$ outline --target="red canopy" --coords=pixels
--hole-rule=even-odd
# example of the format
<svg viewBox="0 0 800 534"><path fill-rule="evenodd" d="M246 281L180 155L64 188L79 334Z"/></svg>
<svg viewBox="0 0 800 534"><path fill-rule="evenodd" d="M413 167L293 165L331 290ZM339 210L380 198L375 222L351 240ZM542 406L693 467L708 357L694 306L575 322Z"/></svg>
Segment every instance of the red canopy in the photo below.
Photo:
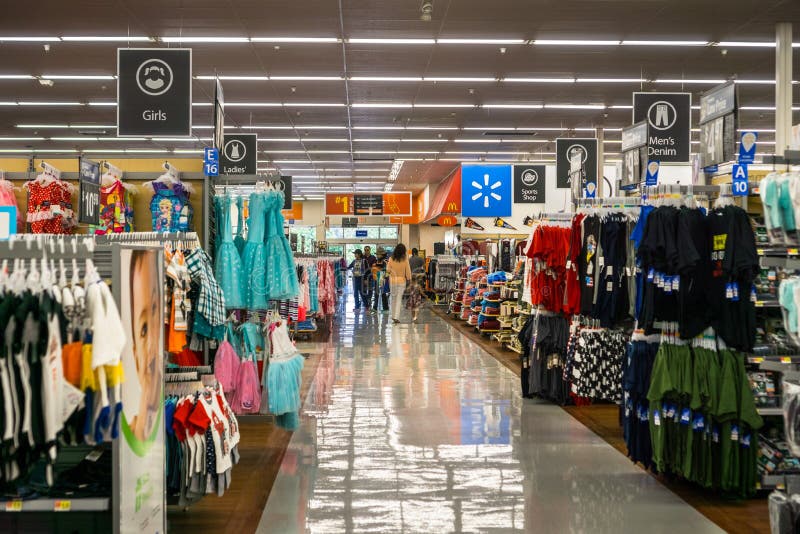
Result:
<svg viewBox="0 0 800 534"><path fill-rule="evenodd" d="M440 184L436 192L427 214L422 222L429 222L434 219L443 214L460 215L461 209L461 166L458 166L454 172Z"/></svg>

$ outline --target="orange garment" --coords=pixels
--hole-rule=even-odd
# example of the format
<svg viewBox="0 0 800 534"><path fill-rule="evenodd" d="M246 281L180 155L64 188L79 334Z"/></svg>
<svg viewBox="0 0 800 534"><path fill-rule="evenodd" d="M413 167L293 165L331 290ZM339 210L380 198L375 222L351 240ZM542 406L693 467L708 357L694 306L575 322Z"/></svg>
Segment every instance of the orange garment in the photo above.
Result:
<svg viewBox="0 0 800 534"><path fill-rule="evenodd" d="M172 307L170 315L170 320L168 321L167 342L167 351L173 353L180 353L188 343L185 331L176 330L175 312L176 300L175 296L173 294Z"/></svg>
<svg viewBox="0 0 800 534"><path fill-rule="evenodd" d="M82 358L82 343L78 341L62 346L62 361L64 378L71 384L77 388L81 386Z"/></svg>

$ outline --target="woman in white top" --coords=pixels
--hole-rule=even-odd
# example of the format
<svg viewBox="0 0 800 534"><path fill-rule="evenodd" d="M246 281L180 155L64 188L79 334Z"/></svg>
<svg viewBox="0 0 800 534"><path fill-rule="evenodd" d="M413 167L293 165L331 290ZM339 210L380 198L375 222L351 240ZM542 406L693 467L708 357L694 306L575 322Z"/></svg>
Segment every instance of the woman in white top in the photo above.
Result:
<svg viewBox="0 0 800 534"><path fill-rule="evenodd" d="M394 323L399 323L399 318L402 308L402 300L407 282L411 280L411 269L406 254L406 247L402 244L398 244L394 249L387 266L387 275L389 276L390 286L391 303L390 307Z"/></svg>

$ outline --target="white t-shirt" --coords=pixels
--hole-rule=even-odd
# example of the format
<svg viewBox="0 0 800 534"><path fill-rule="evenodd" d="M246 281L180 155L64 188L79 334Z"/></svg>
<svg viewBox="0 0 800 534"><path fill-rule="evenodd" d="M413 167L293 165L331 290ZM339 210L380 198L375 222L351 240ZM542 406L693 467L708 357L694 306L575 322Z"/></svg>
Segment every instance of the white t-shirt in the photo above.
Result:
<svg viewBox="0 0 800 534"><path fill-rule="evenodd" d="M86 291L86 303L88 314L91 319L93 333L92 338L92 368L95 369L102 365L116 365L120 360L122 352L126 342L125 330L118 310L111 291L103 281L90 284Z"/></svg>

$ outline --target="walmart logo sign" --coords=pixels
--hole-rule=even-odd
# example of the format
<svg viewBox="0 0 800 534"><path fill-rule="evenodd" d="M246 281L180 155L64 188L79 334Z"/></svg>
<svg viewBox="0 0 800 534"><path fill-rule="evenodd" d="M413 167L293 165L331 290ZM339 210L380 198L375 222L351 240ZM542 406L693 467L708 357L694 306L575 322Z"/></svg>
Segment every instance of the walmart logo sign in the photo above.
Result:
<svg viewBox="0 0 800 534"><path fill-rule="evenodd" d="M511 215L512 209L512 167L508 165L462 165L462 216L467 217L507 217Z"/></svg>

